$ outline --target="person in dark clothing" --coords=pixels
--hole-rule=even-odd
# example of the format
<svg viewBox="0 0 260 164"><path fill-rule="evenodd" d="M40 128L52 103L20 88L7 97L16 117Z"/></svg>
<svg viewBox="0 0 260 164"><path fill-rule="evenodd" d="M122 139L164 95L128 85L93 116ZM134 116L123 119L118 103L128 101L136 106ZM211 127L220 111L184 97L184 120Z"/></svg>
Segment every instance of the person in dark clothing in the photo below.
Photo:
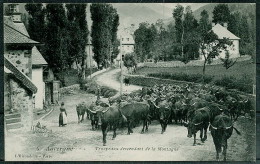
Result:
<svg viewBox="0 0 260 164"><path fill-rule="evenodd" d="M60 109L59 122L59 126L63 126L67 125L67 114L66 110L64 106L64 102L62 102L61 105Z"/></svg>

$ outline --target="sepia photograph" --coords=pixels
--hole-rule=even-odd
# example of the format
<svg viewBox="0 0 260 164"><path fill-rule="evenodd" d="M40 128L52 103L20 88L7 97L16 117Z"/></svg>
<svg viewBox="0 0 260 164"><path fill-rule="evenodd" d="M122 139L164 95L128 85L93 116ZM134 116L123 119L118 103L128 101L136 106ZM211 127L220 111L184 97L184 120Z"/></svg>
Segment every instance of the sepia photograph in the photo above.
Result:
<svg viewBox="0 0 260 164"><path fill-rule="evenodd" d="M3 3L4 71L4 119L5 161L245 161L252 162L256 161L256 3L63 3Z"/></svg>

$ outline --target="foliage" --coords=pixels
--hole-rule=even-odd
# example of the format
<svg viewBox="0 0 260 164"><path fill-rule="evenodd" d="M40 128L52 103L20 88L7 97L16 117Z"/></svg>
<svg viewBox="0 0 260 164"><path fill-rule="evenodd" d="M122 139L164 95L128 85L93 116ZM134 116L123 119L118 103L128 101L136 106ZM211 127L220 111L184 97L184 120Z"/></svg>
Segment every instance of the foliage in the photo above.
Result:
<svg viewBox="0 0 260 164"><path fill-rule="evenodd" d="M67 19L63 5L64 4L47 4L46 7L46 31L45 54L45 58L47 61L49 65L53 70L54 73L58 72L62 72L64 70L68 67L66 61L68 57L68 35L66 27L67 27Z"/></svg>
<svg viewBox="0 0 260 164"><path fill-rule="evenodd" d="M123 59L124 63L124 66L127 67L128 70L133 67L136 67L137 66L137 62L135 58L135 53L127 53L129 54L125 54Z"/></svg>
<svg viewBox="0 0 260 164"><path fill-rule="evenodd" d="M234 65L236 63L237 59L235 60L230 59L230 55L229 51L226 51L225 54L225 58L224 59L222 58L219 59L223 62L223 66L227 69L228 69Z"/></svg>
<svg viewBox="0 0 260 164"><path fill-rule="evenodd" d="M91 4L90 8L91 16L92 22L93 20L91 33L93 49L94 54L94 58L97 63L99 68L106 67L108 67L109 61L112 60L112 56L114 59L118 53L117 49L116 51L116 46L118 46L117 35L116 36L117 30L117 28L119 24L119 17L115 8L113 8L111 4L103 4L99 3L101 4ZM112 51L113 55L110 55Z"/></svg>
<svg viewBox="0 0 260 164"><path fill-rule="evenodd" d="M228 23L230 19L230 12L229 8L227 4L219 4L214 8L213 13L213 21L214 23L218 23L222 25L225 23Z"/></svg>
<svg viewBox="0 0 260 164"><path fill-rule="evenodd" d="M87 27L86 14L86 9L87 5L85 4L66 4L68 22L67 29L68 32L70 37L68 39L69 44L68 53L70 54L67 60L68 64L71 68L71 66L75 60L76 63L78 68L78 77L84 79L85 79L86 61L87 55L85 51L85 48L87 44L88 40L88 34L89 32Z"/></svg>

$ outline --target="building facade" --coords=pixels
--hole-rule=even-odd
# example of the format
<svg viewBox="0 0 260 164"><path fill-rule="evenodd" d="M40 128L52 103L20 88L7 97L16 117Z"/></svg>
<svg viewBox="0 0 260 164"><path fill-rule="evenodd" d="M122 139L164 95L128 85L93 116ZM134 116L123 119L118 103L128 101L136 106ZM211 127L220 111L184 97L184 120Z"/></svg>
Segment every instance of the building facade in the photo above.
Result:
<svg viewBox="0 0 260 164"><path fill-rule="evenodd" d="M219 39L228 38L231 42L232 40L233 45L232 46L228 46L227 49L230 54L230 58L236 58L240 57L239 50L239 42L240 38L236 36L227 29L227 23L224 23L224 25L216 24L212 23L212 31L217 35ZM221 58L225 58L227 52L223 51L216 57L216 59ZM202 53L200 56L201 61L202 60L204 60L204 57Z"/></svg>

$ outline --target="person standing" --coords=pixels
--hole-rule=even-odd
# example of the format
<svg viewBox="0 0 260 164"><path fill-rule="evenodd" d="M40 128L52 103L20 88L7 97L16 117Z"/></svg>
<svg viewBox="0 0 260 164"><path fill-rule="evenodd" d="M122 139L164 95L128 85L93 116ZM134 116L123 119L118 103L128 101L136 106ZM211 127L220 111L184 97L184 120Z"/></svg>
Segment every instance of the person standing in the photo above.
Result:
<svg viewBox="0 0 260 164"><path fill-rule="evenodd" d="M64 102L62 102L61 105L60 109L59 122L59 127L62 126L68 125L67 124L67 114L66 110L64 106Z"/></svg>

